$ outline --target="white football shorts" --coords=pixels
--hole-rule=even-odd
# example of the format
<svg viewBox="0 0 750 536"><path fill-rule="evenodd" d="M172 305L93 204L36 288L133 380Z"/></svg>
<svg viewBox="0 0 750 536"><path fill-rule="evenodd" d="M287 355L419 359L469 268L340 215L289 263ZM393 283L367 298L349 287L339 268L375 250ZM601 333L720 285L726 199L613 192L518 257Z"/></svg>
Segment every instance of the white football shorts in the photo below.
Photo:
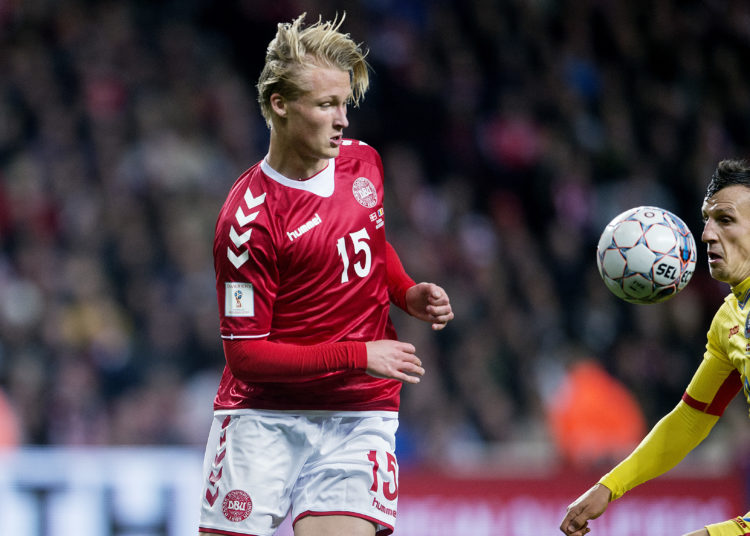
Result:
<svg viewBox="0 0 750 536"><path fill-rule="evenodd" d="M272 536L290 511L293 522L308 515L349 515L375 522L378 536L391 535L395 523L398 491L398 467L394 451L398 418L396 412L294 412L263 410L215 411L204 460L205 485L201 502L200 531L228 536Z"/></svg>

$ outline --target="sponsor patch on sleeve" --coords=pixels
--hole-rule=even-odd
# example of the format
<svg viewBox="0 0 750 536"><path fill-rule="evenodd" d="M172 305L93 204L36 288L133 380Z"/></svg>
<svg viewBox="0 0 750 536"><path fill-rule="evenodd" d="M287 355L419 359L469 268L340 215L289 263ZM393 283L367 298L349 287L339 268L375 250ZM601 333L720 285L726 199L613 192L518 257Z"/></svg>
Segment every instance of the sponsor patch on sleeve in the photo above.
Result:
<svg viewBox="0 0 750 536"><path fill-rule="evenodd" d="M254 304L253 287L251 283L243 282L225 282L225 316L232 317L250 317L254 316Z"/></svg>

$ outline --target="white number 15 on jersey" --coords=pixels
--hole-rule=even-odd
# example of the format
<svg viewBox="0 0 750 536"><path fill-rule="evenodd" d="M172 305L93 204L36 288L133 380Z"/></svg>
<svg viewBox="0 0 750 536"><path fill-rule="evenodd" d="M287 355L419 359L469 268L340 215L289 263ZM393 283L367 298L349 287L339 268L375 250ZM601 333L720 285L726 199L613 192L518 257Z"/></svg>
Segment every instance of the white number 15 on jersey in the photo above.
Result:
<svg viewBox="0 0 750 536"><path fill-rule="evenodd" d="M371 251L367 241L370 238L365 228L349 234L351 240L353 245L355 255L360 253L364 253L364 261L358 261L353 264L353 268L356 275L361 278L365 277L369 274L371 267ZM346 245L346 237L342 237L337 240L337 247L338 253L342 260L343 268L341 278L341 284L349 282L349 271L350 263Z"/></svg>

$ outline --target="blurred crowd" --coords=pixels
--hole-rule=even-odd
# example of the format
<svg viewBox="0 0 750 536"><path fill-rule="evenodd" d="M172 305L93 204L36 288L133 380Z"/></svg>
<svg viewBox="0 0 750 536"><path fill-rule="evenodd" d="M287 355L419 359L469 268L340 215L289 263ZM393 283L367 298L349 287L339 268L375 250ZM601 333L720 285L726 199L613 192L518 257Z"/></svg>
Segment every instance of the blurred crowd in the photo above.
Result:
<svg viewBox="0 0 750 536"><path fill-rule="evenodd" d="M213 224L229 187L240 173L265 155L268 134L255 101L254 86L277 23L307 12L310 20L346 12L344 30L369 47L373 86L359 109L351 109L348 135L378 148L386 169L387 233L413 279L439 282L450 294L457 319L440 334L394 310L400 338L415 343L428 372L421 384L403 389L399 454L404 463L461 462L516 442L554 447L547 420L567 374L577 362L594 363L635 397L648 426L676 404L701 358L710 318L729 288L709 279L700 242L700 206L707 181L719 159L747 156L750 137L750 23L750 4L742 1L486 0L280 0L274 1L0 0L0 393L0 441L40 445L204 444L222 364L212 258ZM610 294L597 273L594 252L601 229L618 213L637 205L656 205L672 210L687 222L699 243L699 265L691 284L673 300L654 306L627 305Z"/></svg>

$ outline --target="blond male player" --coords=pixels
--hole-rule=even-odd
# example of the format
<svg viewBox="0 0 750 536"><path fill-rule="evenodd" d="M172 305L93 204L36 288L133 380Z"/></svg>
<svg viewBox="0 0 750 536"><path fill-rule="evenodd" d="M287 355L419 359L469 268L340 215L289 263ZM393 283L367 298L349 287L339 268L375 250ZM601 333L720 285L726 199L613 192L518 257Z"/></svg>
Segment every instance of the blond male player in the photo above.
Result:
<svg viewBox="0 0 750 536"><path fill-rule="evenodd" d="M362 142L344 138L349 103L358 104L368 87L368 70L363 49L339 30L342 20L304 25L304 15L289 23L279 24L277 34L268 46L265 65L257 85L261 111L271 131L268 154L236 180L217 219L214 247L216 284L226 365L214 403L215 416L206 448L200 534L271 536L290 512L296 536L369 536L391 534L397 514L398 466L394 452L401 384L418 382L425 371L413 345L398 341L389 316L389 301L440 330L454 317L446 292L436 284L412 282L386 238L382 164L377 151Z"/></svg>

